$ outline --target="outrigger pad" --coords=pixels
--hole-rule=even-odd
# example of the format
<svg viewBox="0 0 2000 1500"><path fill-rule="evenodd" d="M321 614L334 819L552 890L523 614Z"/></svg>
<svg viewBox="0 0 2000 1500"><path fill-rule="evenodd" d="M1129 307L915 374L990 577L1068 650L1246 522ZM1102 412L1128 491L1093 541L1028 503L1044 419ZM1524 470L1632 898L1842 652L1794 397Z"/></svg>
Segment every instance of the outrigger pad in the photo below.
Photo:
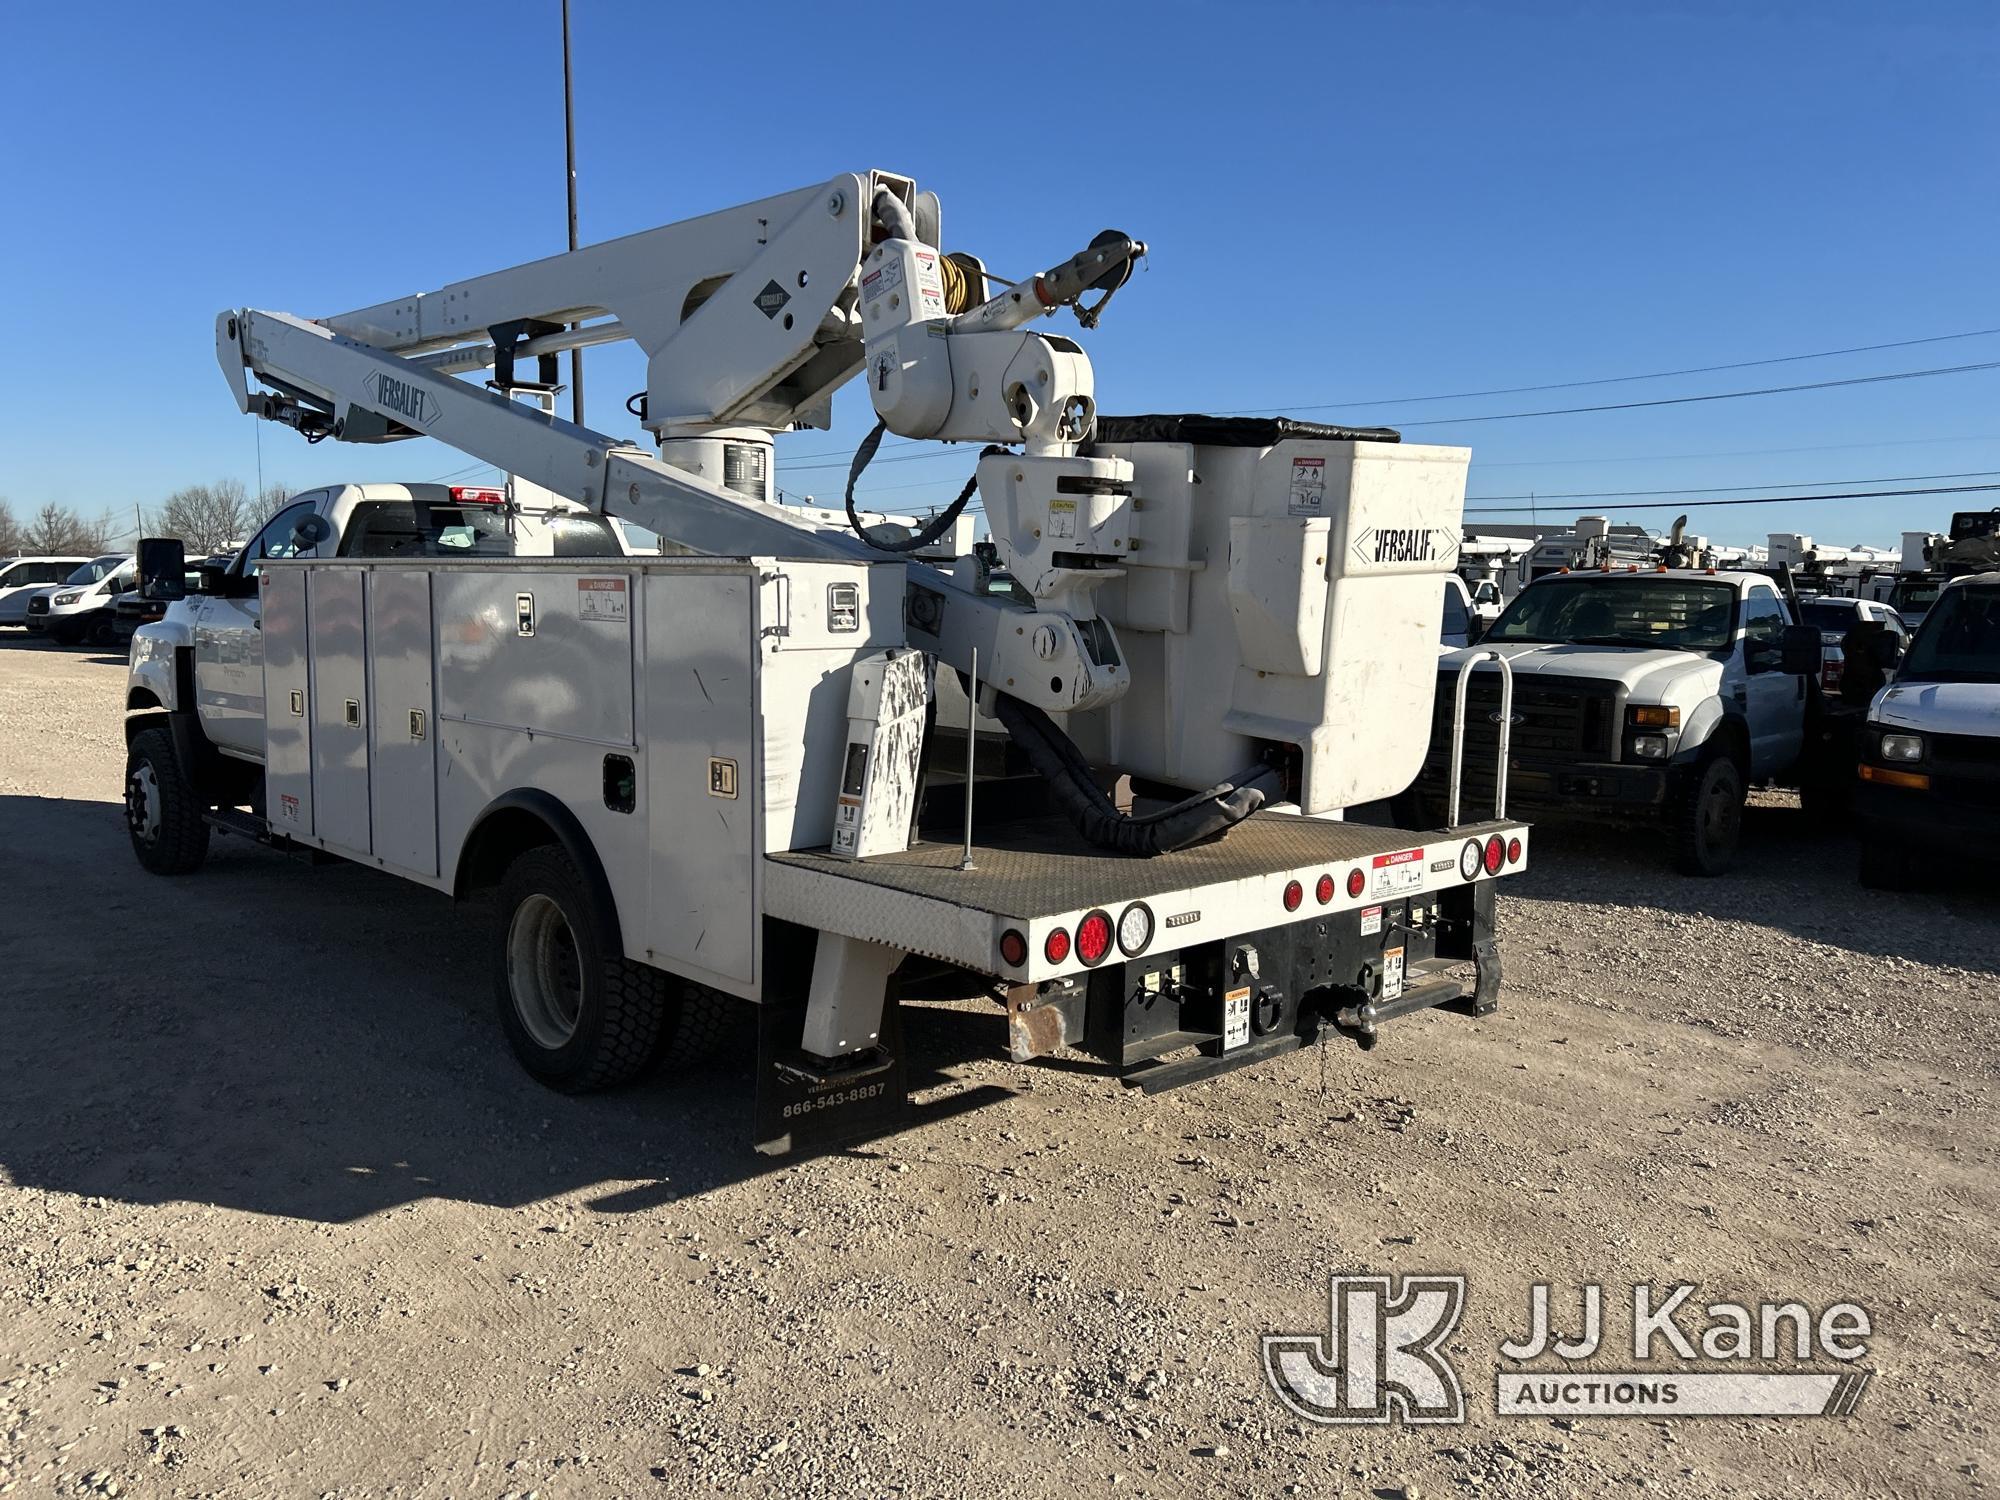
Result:
<svg viewBox="0 0 2000 1500"><path fill-rule="evenodd" d="M754 1149L765 1155L810 1154L891 1134L906 1123L908 1084L897 983L892 979L886 992L878 1045L832 1063L807 1053L801 1046L807 1007L803 997L790 1001L770 997L758 1006L758 1072L753 1134Z"/></svg>

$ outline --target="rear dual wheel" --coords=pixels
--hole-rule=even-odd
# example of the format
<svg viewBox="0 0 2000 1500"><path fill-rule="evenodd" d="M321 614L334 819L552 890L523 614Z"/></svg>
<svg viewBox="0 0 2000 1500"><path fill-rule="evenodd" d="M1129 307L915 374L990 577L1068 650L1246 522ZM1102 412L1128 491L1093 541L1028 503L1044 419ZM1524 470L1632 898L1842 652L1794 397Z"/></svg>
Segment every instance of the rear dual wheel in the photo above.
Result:
<svg viewBox="0 0 2000 1500"><path fill-rule="evenodd" d="M703 1057L724 1028L728 997L609 950L600 936L609 925L598 908L600 900L566 852L554 844L529 849L514 860L502 881L495 939L495 992L502 1026L519 1061L536 1079L562 1092L584 1093L632 1082L662 1064L681 1066Z"/></svg>

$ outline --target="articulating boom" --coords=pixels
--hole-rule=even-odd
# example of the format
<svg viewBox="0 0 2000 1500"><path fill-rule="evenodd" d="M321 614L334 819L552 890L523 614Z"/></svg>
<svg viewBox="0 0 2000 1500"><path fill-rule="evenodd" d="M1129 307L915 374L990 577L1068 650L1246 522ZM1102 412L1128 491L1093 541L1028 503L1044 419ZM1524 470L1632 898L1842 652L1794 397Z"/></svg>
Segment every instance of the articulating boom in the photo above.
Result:
<svg viewBox="0 0 2000 1500"><path fill-rule="evenodd" d="M871 171L310 323L275 311L231 310L217 318L218 355L240 409L322 438L371 443L428 435L592 510L627 517L692 553L894 562L942 528L898 544L865 527L853 509L854 478L884 434L981 446L976 474L994 544L941 565L905 564L907 642L954 668L1008 731L1088 838L1112 848L1147 854L1213 835L1278 793L1304 813L1323 813L1400 792L1414 774L1428 734L1438 600L1436 580L1457 554L1467 453L1401 444L1392 431L1194 417L1099 418L1090 362L1077 342L1034 325L1066 305L1090 328L1146 247L1112 231L1030 281L993 288L979 261L940 250L938 202L905 177ZM847 514L774 504L773 433L829 423L832 391L859 373L879 419L849 475ZM647 387L632 405L658 452L555 418L547 408L560 351L621 339L647 353ZM1099 788L1079 743L1100 763L1199 793L1162 815L1122 817ZM485 389L458 376L491 368Z"/></svg>
<svg viewBox="0 0 2000 1500"><path fill-rule="evenodd" d="M908 437L1021 446L981 463L997 537L1003 534L998 508L1019 494L1052 495L1082 476L1093 513L1129 497L1129 464L1074 457L1095 416L1089 361L1071 340L1025 332L1020 326L1097 288L1114 290L1144 246L1112 234L1059 268L990 298L979 262L938 251L938 203L907 178L871 171L314 322L247 308L217 318L218 356L241 410L293 426L309 437L368 443L429 435L591 509L626 517L695 553L886 560L894 554L822 519L772 502L772 432L828 422L832 390L867 366L871 396L887 429ZM913 566L914 619L935 627L925 645L963 672L977 649L984 679L1049 712L1110 703L1130 682L1109 629L1090 606L1100 526L1073 540L1080 568L1031 563L1018 575L1042 607L1032 610L980 588L974 558L949 571ZM559 351L629 338L648 354L647 388L636 408L659 444L658 455L511 399L514 390L552 385ZM455 377L492 366L491 390ZM532 358L539 381L516 374Z"/></svg>

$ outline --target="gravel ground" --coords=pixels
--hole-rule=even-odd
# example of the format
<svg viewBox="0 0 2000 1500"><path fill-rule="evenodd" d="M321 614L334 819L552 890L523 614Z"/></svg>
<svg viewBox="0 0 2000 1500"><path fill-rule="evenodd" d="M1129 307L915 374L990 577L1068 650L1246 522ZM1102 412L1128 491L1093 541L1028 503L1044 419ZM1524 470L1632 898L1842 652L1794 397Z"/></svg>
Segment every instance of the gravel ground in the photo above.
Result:
<svg viewBox="0 0 2000 1500"><path fill-rule="evenodd" d="M7 635L0 652L0 1007L9 1064L0 1094L0 1491L155 1495L1180 1494L1923 1497L1992 1491L1997 1329L1994 1012L2000 1007L2000 898L1990 884L1884 898L1859 891L1849 841L1808 836L1782 798L1755 807L1740 871L1713 883L1679 879L1643 841L1548 829L1501 904L1508 985L1497 1016L1428 1015L1393 1024L1372 1055L1337 1045L1148 1100L1080 1067L1015 1067L986 1001L913 1007L907 1023L937 1111L895 1138L825 1160L767 1163L745 1146L748 1066L579 1101L543 1093L516 1070L492 1021L478 913L354 867L313 868L225 839L202 874L172 883L143 875L127 851L119 817L121 661ZM1496 1343L1521 1327L1530 1282L1609 1284L1699 1282L1701 1299L1859 1301L1874 1315L1873 1382L1852 1418L1783 1421L1496 1418ZM1466 1272L1472 1290L1451 1349L1465 1373L1471 1419L1458 1427L1319 1427L1294 1420L1261 1382L1260 1333L1325 1331L1328 1270ZM979 1088L993 1101L952 1114L952 1097Z"/></svg>

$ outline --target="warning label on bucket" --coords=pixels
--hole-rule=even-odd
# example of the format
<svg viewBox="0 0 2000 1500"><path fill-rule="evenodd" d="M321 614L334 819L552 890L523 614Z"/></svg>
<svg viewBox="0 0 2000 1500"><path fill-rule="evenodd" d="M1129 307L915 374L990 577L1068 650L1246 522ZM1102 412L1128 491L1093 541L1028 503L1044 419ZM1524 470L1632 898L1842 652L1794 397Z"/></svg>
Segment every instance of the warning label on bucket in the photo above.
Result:
<svg viewBox="0 0 2000 1500"><path fill-rule="evenodd" d="M1287 506L1288 514L1296 516L1321 516L1325 514L1325 484L1326 460L1322 457L1296 457L1293 461Z"/></svg>

